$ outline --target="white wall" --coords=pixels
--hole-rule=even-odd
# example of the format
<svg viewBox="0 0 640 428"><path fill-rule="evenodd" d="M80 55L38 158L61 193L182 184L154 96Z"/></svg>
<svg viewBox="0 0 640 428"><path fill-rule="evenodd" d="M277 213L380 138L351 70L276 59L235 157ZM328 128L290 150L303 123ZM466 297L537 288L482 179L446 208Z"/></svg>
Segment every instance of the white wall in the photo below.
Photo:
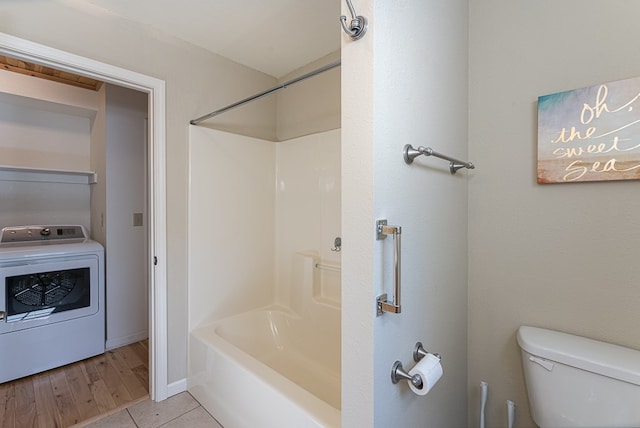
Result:
<svg viewBox="0 0 640 428"><path fill-rule="evenodd" d="M89 230L90 224L90 188L88 184L83 184L0 180L0 229L7 226L42 224L74 224L82 225Z"/></svg>
<svg viewBox="0 0 640 428"><path fill-rule="evenodd" d="M411 426L460 427L466 425L466 408L467 276L467 170L451 176L446 161L422 158L409 167L402 159L402 147L408 143L433 146L436 150L466 159L467 143L467 2L450 0L393 2L371 0L358 2L357 11L369 19L369 31L357 43L343 37L342 95L343 155L343 323L343 376L343 426ZM444 377L429 395L422 397L411 394L405 384L392 385L389 374L395 360L401 360L408 368L413 364L411 353L417 340L422 341L426 348L443 355ZM375 219L383 219L402 227L402 313L375 317L375 296L393 290L387 273L393 270L391 237L385 242L375 241Z"/></svg>
<svg viewBox="0 0 640 428"><path fill-rule="evenodd" d="M149 260L147 244L147 149L147 94L111 85L106 85L106 155L106 210L104 214L106 234L105 248L106 270L106 295L107 303L106 344L107 350L148 338L148 280L147 275ZM134 225L133 219L134 213L142 214L142 225Z"/></svg>
<svg viewBox="0 0 640 428"><path fill-rule="evenodd" d="M0 140L0 165L6 165L80 171L89 171L90 128L98 107L98 100L95 92L8 71L0 69L0 132L3 136Z"/></svg>
<svg viewBox="0 0 640 428"><path fill-rule="evenodd" d="M11 72L0 70L0 155L0 165L28 168L76 171L90 171L90 150L91 126L99 106L98 97L94 92ZM28 180L0 180L0 192L2 199L0 206L0 227L31 224L80 224L90 230L90 184L65 183L62 176L39 176L35 173Z"/></svg>
<svg viewBox="0 0 640 428"><path fill-rule="evenodd" d="M467 416L459 410L466 403L467 369L467 195L468 170L462 170L454 176L450 174L448 162L433 158L421 158L409 166L403 162L402 149L408 143L433 147L437 151L462 159L467 159L467 0L441 0L427 2L416 0L402 5L376 1L374 116L375 153L374 198L374 218L384 218L403 227L402 251L403 271L403 313L395 318L392 314L375 322L375 427L393 426L399 412L407 425L422 422L429 426L458 428L464 426ZM381 374L388 372L396 359L412 365L411 351L418 340L430 351L442 354L444 374L438 385L425 397L410 394L402 385L394 385ZM377 294L391 291L389 277L384 281L383 272L390 272L389 256L390 244L375 244L375 266L385 266L374 271ZM397 338L393 346L387 346L394 334ZM384 406L392 399L396 406Z"/></svg>
<svg viewBox="0 0 640 428"><path fill-rule="evenodd" d="M342 237L345 244L342 251L342 363L342 427L358 427L374 427L373 355L374 351L372 305L375 298L373 288L373 250L372 225L374 221L373 198L374 152L372 147L374 138L373 122L374 106L373 100L374 80L372 26L369 35L354 43L347 36L342 35L341 100L342 131L341 135L342 183ZM375 24L374 1L358 2L358 13L368 18L370 27ZM348 15L348 10L343 4L342 13Z"/></svg>
<svg viewBox="0 0 640 428"><path fill-rule="evenodd" d="M109 15L83 2L32 2L10 1L3 3L0 18L0 31L56 48L161 79L166 82L167 96L167 232L168 260L159 262L167 264L168 286L168 381L173 382L186 377L187 355L187 208L189 120L276 84L275 79L163 34L136 25L132 22ZM275 135L275 99L260 102L220 117L224 125L233 131L273 139Z"/></svg>
<svg viewBox="0 0 640 428"><path fill-rule="evenodd" d="M538 96L640 75L640 58L636 55L640 29L637 23L640 3L617 0L604 2L591 0L516 2L506 0L470 1L470 127L469 156L479 166L469 185L470 220L469 225L469 352L470 426L478 417L480 380L489 382L488 427L506 427L506 399L517 403L516 427L532 427L516 335L518 326L525 324L561 330L640 349L640 338L638 334L640 294L637 284L640 272L637 256L640 252L640 225L637 214L640 208L636 181L536 185L537 116L536 111Z"/></svg>
<svg viewBox="0 0 640 428"><path fill-rule="evenodd" d="M39 109L24 107L11 102L0 102L0 131L2 135L0 153L1 162L5 165L80 171L89 171L89 143L91 120L90 118Z"/></svg>

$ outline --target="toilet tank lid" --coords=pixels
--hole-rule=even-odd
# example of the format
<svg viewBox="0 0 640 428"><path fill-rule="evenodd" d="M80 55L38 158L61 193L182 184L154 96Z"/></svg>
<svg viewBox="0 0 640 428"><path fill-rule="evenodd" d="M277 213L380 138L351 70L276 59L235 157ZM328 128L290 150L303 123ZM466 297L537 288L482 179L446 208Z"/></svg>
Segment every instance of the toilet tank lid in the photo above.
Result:
<svg viewBox="0 0 640 428"><path fill-rule="evenodd" d="M521 326L518 331L517 340L520 347L525 351L533 355L567 365L635 384L640 386L640 351L579 336L541 328L526 326Z"/></svg>

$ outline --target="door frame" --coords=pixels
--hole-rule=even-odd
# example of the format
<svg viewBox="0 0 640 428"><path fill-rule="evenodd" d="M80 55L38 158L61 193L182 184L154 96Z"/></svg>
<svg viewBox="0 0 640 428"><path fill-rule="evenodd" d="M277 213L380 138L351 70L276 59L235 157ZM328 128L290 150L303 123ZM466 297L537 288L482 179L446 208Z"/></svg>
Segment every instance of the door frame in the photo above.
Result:
<svg viewBox="0 0 640 428"><path fill-rule="evenodd" d="M148 95L149 136L147 149L149 205L148 246L149 262L148 266L149 288L149 318L150 354L149 358L150 382L149 388L151 399L155 401L162 401L168 397L167 288L166 198L166 171L165 167L166 149L166 102L165 81L42 45L0 32L0 54L85 76L116 85L143 92Z"/></svg>

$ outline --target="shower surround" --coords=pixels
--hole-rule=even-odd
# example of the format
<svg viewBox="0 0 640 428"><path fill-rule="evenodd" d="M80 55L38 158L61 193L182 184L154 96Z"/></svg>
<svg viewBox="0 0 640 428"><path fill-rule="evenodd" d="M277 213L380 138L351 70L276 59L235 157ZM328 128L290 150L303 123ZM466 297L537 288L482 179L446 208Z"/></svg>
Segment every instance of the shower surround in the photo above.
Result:
<svg viewBox="0 0 640 428"><path fill-rule="evenodd" d="M205 381L234 366L231 377L248 375L263 388L250 388L251 381L247 380L247 392L264 391L263 401L268 402L277 396L279 415L306 415L304 426L331 426L339 417L340 369L340 272L340 253L332 250L335 238L340 236L340 203L341 193L340 130L319 133L278 143L192 126L190 144L189 229L189 368L188 387L214 415L235 426L243 423L229 418L246 408L246 401L239 400L222 403L215 398L218 393ZM289 359L322 366L318 380L333 378L332 386L324 392L310 391L294 368L288 372L280 365L269 362ZM276 343L266 361L246 343L257 327L275 335L259 334L254 339L259 343ZM301 349L313 348L314 344L325 348L326 357L317 358ZM308 396L311 407L301 406L299 396ZM331 269L319 269L317 263ZM225 336L221 331L234 332ZM319 383L313 380L306 385Z"/></svg>

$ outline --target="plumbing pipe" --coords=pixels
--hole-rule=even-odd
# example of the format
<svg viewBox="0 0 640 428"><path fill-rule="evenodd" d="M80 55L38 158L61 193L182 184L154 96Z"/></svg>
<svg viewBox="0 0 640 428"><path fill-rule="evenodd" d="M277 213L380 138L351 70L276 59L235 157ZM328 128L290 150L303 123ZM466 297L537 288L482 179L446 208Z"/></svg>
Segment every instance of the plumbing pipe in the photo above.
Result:
<svg viewBox="0 0 640 428"><path fill-rule="evenodd" d="M508 428L513 428L515 419L515 404L512 400L507 400L507 408L508 424Z"/></svg>
<svg viewBox="0 0 640 428"><path fill-rule="evenodd" d="M481 398L480 419L480 428L485 428L485 412L487 397L488 383L483 381L482 380L480 384L481 386Z"/></svg>

